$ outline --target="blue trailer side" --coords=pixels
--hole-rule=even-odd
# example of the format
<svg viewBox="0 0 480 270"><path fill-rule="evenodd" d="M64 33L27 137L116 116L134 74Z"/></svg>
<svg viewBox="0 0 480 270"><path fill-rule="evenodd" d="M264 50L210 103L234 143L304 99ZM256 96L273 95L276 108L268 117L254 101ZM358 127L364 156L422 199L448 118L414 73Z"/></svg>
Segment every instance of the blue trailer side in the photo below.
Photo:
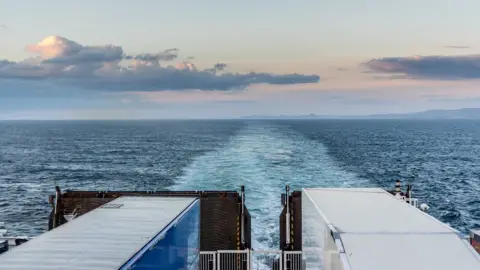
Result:
<svg viewBox="0 0 480 270"><path fill-rule="evenodd" d="M196 200L178 216L163 230L155 237L143 248L124 265L121 269L147 270L152 269L198 269L198 265L200 245L200 201Z"/></svg>

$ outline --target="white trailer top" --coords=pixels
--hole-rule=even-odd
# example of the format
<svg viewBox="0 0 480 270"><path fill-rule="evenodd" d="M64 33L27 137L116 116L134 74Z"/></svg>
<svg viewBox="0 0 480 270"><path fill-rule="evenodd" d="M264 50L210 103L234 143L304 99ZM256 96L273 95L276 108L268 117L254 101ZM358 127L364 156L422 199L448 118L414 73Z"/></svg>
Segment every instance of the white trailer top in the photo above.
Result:
<svg viewBox="0 0 480 270"><path fill-rule="evenodd" d="M460 236L459 232L409 204L396 198L384 190L375 188L340 188L336 189L322 188L308 188L302 190L302 200L309 200L313 205L319 216L330 230L337 238L336 247L343 260L343 270L427 270L449 270L453 269L472 270L480 270L480 256L464 238Z"/></svg>
<svg viewBox="0 0 480 270"><path fill-rule="evenodd" d="M59 269L82 270L101 270L118 269L131 258L151 240L159 235L189 208L199 201L195 197L149 197L145 196L131 197L126 196L118 198L77 218L39 236L15 248L0 255L0 270L55 270Z"/></svg>

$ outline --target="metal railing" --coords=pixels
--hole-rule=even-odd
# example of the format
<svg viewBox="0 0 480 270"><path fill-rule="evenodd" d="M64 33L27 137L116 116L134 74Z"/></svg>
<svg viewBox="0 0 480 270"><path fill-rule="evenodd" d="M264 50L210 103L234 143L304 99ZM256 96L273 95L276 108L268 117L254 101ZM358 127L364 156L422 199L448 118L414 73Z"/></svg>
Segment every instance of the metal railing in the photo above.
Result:
<svg viewBox="0 0 480 270"><path fill-rule="evenodd" d="M216 269L216 258L217 252L213 251L202 251L204 252L200 252L199 265L199 269L202 270L212 270Z"/></svg>
<svg viewBox="0 0 480 270"><path fill-rule="evenodd" d="M300 251L263 250L221 250L217 251L200 251L199 270L300 270L304 269L303 264L302 252Z"/></svg>
<svg viewBox="0 0 480 270"><path fill-rule="evenodd" d="M250 261L249 257L250 250L221 250L217 252L217 261L216 266L217 264L217 269L212 270L250 270Z"/></svg>
<svg viewBox="0 0 480 270"><path fill-rule="evenodd" d="M411 205L416 208L418 208L418 199L416 198L405 198L404 200Z"/></svg>
<svg viewBox="0 0 480 270"><path fill-rule="evenodd" d="M285 250L283 260L284 258L283 264L284 270L297 270L304 269L303 264L302 255L302 251L286 251Z"/></svg>
<svg viewBox="0 0 480 270"><path fill-rule="evenodd" d="M409 198L405 196L396 195L395 197L406 202L407 203L416 208L419 208L418 203L418 199L416 198L409 197Z"/></svg>
<svg viewBox="0 0 480 270"><path fill-rule="evenodd" d="M282 260L282 250L250 250L250 256L252 264L251 270L283 270L282 265L283 261Z"/></svg>

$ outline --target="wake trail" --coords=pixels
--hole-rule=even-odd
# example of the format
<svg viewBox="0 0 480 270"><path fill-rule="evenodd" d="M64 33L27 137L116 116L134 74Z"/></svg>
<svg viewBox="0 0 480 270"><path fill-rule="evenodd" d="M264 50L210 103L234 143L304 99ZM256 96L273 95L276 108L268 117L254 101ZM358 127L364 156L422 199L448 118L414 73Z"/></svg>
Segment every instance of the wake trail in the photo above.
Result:
<svg viewBox="0 0 480 270"><path fill-rule="evenodd" d="M220 189L239 190L241 185L245 185L246 191L246 204L251 214L252 222L252 248L257 249L265 249L278 248L278 218L282 208L280 200L280 195L284 190L285 185L289 184L293 190L308 187L331 187L364 186L370 185L367 181L360 179L355 175L341 169L329 155L324 145L306 138L300 134L286 127L257 122L248 125L230 140L228 144L222 148L198 157L188 166L184 170L184 174L176 180L172 190L216 190Z"/></svg>

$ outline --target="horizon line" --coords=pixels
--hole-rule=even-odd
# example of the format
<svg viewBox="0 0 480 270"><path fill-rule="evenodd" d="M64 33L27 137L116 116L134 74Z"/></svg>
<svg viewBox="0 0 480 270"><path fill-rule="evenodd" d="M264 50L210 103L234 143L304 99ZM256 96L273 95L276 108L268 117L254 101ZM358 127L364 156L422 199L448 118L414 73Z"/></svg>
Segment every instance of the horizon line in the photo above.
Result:
<svg viewBox="0 0 480 270"><path fill-rule="evenodd" d="M366 120L370 119L374 120L383 119L408 119L409 116L430 112L450 112L470 110L480 110L480 108L470 107L465 108L451 109L433 109L420 111L400 113L382 113L370 114L348 115L322 114L311 113L305 114L286 114L264 115L247 115L231 117L184 117L164 118L160 117L156 118L56 118L35 119L29 118L0 118L0 121L150 121L157 121L162 120L166 121L185 120L263 120L276 120L274 119L283 120L281 119L290 120L310 120L314 119L319 120L340 120L349 119L356 120L354 119ZM428 119L452 119L452 118L431 117ZM472 117L459 117L453 119L472 119ZM403 118L397 118L399 117L405 117Z"/></svg>

